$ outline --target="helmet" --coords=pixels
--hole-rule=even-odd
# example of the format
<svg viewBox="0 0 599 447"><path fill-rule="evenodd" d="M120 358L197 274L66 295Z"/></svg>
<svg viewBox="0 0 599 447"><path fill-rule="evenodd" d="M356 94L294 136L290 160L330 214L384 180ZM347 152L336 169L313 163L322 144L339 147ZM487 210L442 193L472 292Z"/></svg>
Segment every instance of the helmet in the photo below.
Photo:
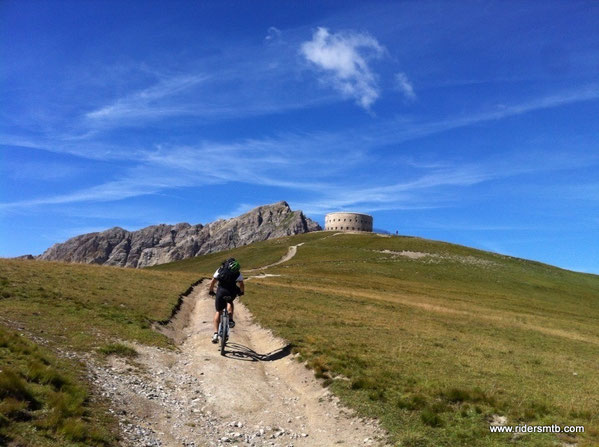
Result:
<svg viewBox="0 0 599 447"><path fill-rule="evenodd" d="M231 271L236 272L240 271L240 265L238 261L232 258L228 262L228 266Z"/></svg>

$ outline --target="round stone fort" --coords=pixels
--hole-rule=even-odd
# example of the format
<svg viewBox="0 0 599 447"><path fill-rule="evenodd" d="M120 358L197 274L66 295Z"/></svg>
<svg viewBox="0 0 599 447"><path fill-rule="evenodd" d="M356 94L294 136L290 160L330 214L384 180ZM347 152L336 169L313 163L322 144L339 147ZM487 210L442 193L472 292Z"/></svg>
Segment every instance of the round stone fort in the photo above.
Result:
<svg viewBox="0 0 599 447"><path fill-rule="evenodd" d="M373 228L373 220L372 216L360 213L344 212L335 212L325 215L325 231L357 231L372 232Z"/></svg>

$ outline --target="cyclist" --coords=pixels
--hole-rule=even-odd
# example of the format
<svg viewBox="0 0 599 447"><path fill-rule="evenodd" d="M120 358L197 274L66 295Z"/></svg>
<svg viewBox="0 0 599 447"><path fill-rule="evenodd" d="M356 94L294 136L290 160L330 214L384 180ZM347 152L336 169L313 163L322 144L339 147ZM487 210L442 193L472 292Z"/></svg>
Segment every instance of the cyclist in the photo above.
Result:
<svg viewBox="0 0 599 447"><path fill-rule="evenodd" d="M244 278L240 271L240 263L232 257L223 262L221 266L215 272L209 287L209 295L216 295L215 302L216 312L214 318L214 333L212 339L213 344L218 342L218 329L220 322L220 312L227 306L230 316L229 328L232 328L236 325L233 319L234 307L233 301L236 297L244 294ZM215 294L214 287L218 281L218 287Z"/></svg>

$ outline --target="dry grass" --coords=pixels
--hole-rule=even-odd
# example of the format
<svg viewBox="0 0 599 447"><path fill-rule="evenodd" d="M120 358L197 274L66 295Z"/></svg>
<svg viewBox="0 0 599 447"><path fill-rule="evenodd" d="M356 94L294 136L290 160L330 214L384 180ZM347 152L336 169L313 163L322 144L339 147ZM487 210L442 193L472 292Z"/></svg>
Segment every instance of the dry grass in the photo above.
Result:
<svg viewBox="0 0 599 447"><path fill-rule="evenodd" d="M152 323L168 318L179 296L197 277L186 273L155 272L94 266L30 261L0 260L0 304L2 311L0 318L0 445L47 446L95 446L116 445L117 425L98 399L92 400L93 390L86 378L83 365L70 360L61 360L50 354L53 347L79 352L125 355L135 355L132 351L115 340L126 340L168 347L173 345L169 340L151 329ZM38 346L26 337L38 337L44 339L50 349Z"/></svg>
<svg viewBox="0 0 599 447"><path fill-rule="evenodd" d="M0 294L5 298L0 298L3 311L0 321L13 322L24 327L27 331L68 349L86 351L95 351L101 343L112 340L133 340L141 343L168 346L170 341L151 329L152 323L169 317L178 297L198 276L192 274L176 272L164 272L50 262L0 260Z"/></svg>
<svg viewBox="0 0 599 447"><path fill-rule="evenodd" d="M3 318L68 349L97 350L99 344L119 340L168 345L168 341L150 329L151 323L168 317L179 293L199 277L211 274L223 258L235 255L245 269L273 263L286 253L288 246L305 242L293 259L267 271L281 276L254 279L247 285L245 301L259 321L292 343L310 368L346 403L365 415L378 417L401 446L553 446L563 442L576 443L581 447L599 444L599 324L599 277L570 272L542 264L418 238L390 237L363 234L334 236L323 232L269 241L238 249L141 271L97 267L15 261L0 261L0 303L3 307ZM491 434L487 425L496 415L506 416L509 423L585 425L585 434L567 437L550 434L528 434L514 441L509 435ZM32 411L26 382L19 397L4 395L1 425ZM56 377L39 365L31 369L34 379L54 387L63 380L60 368ZM63 428L73 434L85 432L76 418ZM395 253L430 253L436 256L407 257Z"/></svg>
<svg viewBox="0 0 599 447"><path fill-rule="evenodd" d="M253 279L245 300L260 322L292 342L307 362L345 402L367 415L379 418L402 446L498 446L512 443L509 435L491 434L487 428L494 415L506 416L509 423L585 425L586 434L567 438L551 434L529 434L518 439L517 446L553 446L557 442L577 442L580 447L599 443L599 374L599 277L565 271L541 264L416 238L379 238L373 235L343 235L304 244L294 259L269 271L283 276ZM381 254L380 250L439 253L434 263L418 258Z"/></svg>

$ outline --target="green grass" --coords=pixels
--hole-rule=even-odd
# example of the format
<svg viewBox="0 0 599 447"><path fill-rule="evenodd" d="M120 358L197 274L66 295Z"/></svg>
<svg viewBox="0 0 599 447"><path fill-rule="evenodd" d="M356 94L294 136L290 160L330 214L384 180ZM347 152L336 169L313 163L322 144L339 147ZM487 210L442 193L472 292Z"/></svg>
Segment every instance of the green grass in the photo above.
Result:
<svg viewBox="0 0 599 447"><path fill-rule="evenodd" d="M233 256L240 260L243 271L278 261L290 245L304 243L293 260L267 270L279 277L253 278L247 284L245 301L259 322L289 341L323 383L360 414L378 418L390 432L393 440L400 446L551 446L575 442L581 447L599 444L599 277L566 271L539 263L417 238L380 236L368 234L334 236L328 231L278 239L140 271L112 268L18 261L0 261L0 319L21 325L27 332L69 349L124 354L129 341L169 347L169 341L151 329L152 322L168 319L179 294L199 277L211 275L223 259ZM22 388L11 375L6 378L16 395L6 396L0 426L15 426L14 418L48 404L34 391L39 381L52 388L60 384L64 369L57 365L57 376L38 367L28 376L16 369ZM584 435L527 434L515 440L508 435L490 433L487 426L494 415L506 416L509 424L585 425ZM55 425L54 436L64 436L61 431L84 432L76 416L72 422ZM414 259L381 251L415 251L429 255Z"/></svg>
<svg viewBox="0 0 599 447"><path fill-rule="evenodd" d="M16 332L0 327L0 428L0 445L45 446L115 446L117 439L111 432L115 431L116 422L106 414L104 404L96 398L93 400L84 378L84 371L82 366L74 362L56 358L49 350L40 347Z"/></svg>
<svg viewBox="0 0 599 447"><path fill-rule="evenodd" d="M487 428L493 415L507 416L509 423L584 425L587 431L581 435L528 434L518 439L515 446L553 446L557 442L577 442L580 447L599 444L599 324L599 277L561 270L547 265L433 241L403 237L386 238L368 234L333 236L324 232L305 243L291 261L268 270L282 277L255 278L247 285L245 301L259 321L293 343L307 364L342 400L365 415L379 418L400 446L498 446L512 443L510 435L491 434ZM434 255L415 259L386 253L382 250L429 253ZM296 244L296 238L289 238L287 245ZM243 263L244 258L232 252Z"/></svg>
<svg viewBox="0 0 599 447"><path fill-rule="evenodd" d="M138 352L134 349L121 343L112 343L100 347L98 351L105 356L112 355L129 358L134 358L138 356Z"/></svg>
<svg viewBox="0 0 599 447"><path fill-rule="evenodd" d="M135 356L136 352L120 341L126 341L172 348L172 342L151 328L154 322L168 319L181 293L197 279L198 275L176 272L157 272L96 266L11 260L0 260L0 407L0 444L48 447L117 445L117 425L100 401L91 399L93 388L85 379L84 366L75 362L56 358L51 353L54 348L96 354L100 362L105 355ZM44 339L49 348L43 348L26 339L23 334ZM18 327L20 333L9 331L7 327Z"/></svg>
<svg viewBox="0 0 599 447"><path fill-rule="evenodd" d="M180 293L197 279L199 275L177 272L164 272L85 265L11 260L0 260L0 303L4 320L17 322L32 334L42 337L57 345L73 350L91 352L96 350L107 340L126 340L166 347L171 345L169 340L151 328L153 322L168 319Z"/></svg>

